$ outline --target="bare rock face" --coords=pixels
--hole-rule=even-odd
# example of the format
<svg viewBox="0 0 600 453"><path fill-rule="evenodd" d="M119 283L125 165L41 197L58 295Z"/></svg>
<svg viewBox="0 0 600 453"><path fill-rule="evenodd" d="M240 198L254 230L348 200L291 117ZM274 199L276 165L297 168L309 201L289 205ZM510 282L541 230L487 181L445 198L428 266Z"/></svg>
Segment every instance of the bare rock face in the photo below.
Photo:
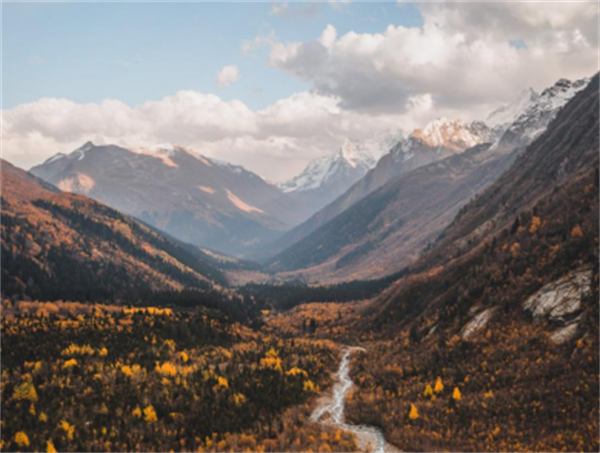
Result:
<svg viewBox="0 0 600 453"><path fill-rule="evenodd" d="M492 307L494 308L489 308L482 311L473 316L471 320L464 326L461 332L461 337L464 339L468 339L474 336L478 332L483 329L492 318L497 307Z"/></svg>
<svg viewBox="0 0 600 453"><path fill-rule="evenodd" d="M583 268L566 275L559 279L546 285L533 295L527 299L523 305L526 310L531 312L535 318L540 318L545 317L553 321L561 321L566 317L578 311L581 307L581 302L582 298L590 294L591 288L592 270L588 268Z"/></svg>
<svg viewBox="0 0 600 453"><path fill-rule="evenodd" d="M574 338L578 334L581 316L576 316L582 308L582 299L591 294L592 268L584 267L570 273L557 280L546 285L525 301L523 307L533 315L535 319L547 319L560 326L550 337L553 342L560 344L567 342Z"/></svg>

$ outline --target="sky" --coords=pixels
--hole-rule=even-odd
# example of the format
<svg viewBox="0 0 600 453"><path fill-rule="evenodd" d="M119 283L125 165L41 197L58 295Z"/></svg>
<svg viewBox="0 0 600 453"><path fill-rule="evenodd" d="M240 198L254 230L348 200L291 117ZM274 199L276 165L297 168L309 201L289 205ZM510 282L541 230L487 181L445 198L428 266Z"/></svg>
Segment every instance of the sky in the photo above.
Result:
<svg viewBox="0 0 600 453"><path fill-rule="evenodd" d="M90 140L96 143L114 143L129 147L147 147L167 142L183 145L206 155L239 164L271 180L280 181L299 173L310 159L336 150L347 136L358 139L388 130L410 131L437 117L484 119L493 109L514 99L528 86L540 91L560 78L582 78L598 72L598 6L597 2L510 3L488 2L473 3L329 2L81 3L2 3L2 157L26 169L60 152L68 153Z"/></svg>

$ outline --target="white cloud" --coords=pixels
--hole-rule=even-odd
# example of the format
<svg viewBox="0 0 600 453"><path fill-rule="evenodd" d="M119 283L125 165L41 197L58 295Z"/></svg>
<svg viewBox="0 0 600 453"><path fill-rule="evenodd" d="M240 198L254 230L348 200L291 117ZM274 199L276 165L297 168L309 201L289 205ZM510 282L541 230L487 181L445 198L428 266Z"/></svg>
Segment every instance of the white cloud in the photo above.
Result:
<svg viewBox="0 0 600 453"><path fill-rule="evenodd" d="M289 6L288 3L275 3L272 7L270 14L276 16L280 16L284 14L287 10Z"/></svg>
<svg viewBox="0 0 600 453"><path fill-rule="evenodd" d="M243 40L241 48L243 54L247 55L260 50L264 48L272 45L279 41L276 32L272 29L268 34L264 35L265 34L258 35L251 40Z"/></svg>
<svg viewBox="0 0 600 453"><path fill-rule="evenodd" d="M249 53L268 47L270 64L309 82L313 89L278 100L262 110L253 110L239 100L225 101L216 95L194 91L183 91L133 107L117 100L80 104L65 99L45 98L3 111L2 135L3 156L25 169L59 152L69 152L89 140L132 147L147 146L167 142L178 143L210 156L240 164L270 179L282 180L300 171L309 159L335 150L346 136L359 138L391 128L409 131L438 116L463 119L483 118L500 104L513 99L528 85L540 90L562 77L573 78L592 75L597 69L597 9L595 4L537 4L493 3L484 5L471 3L441 4L418 4L424 19L423 27L388 26L379 33L340 33L330 24L313 41L281 43L274 31L242 43L242 52ZM225 86L240 78L237 66L225 66L217 75L219 87ZM524 46L511 45L511 41L522 41ZM291 4L285 14L289 15L296 6Z"/></svg>
<svg viewBox="0 0 600 453"><path fill-rule="evenodd" d="M240 71L236 65L227 65L218 71L216 75L217 84L219 88L223 88L230 85L240 79Z"/></svg>
<svg viewBox="0 0 600 453"><path fill-rule="evenodd" d="M419 27L389 26L380 33L363 33L349 32L339 37L333 25L328 25L320 36L313 41L276 43L270 49L270 64L310 83L317 93L339 97L343 108L377 114L406 111L412 104L408 99L421 93L428 93L438 109L456 109L471 117L481 114L492 105L511 100L523 87L530 86L540 89L553 83L560 77L575 78L592 75L597 69L597 31L598 11L596 3L576 3L520 4L514 3L422 3L417 5L423 15L424 25ZM518 48L510 43L521 39L525 46Z"/></svg>
<svg viewBox="0 0 600 453"><path fill-rule="evenodd" d="M360 137L386 128L409 124L408 119L394 116L378 117L340 109L340 99L308 92L301 92L275 102L261 110L254 111L239 100L225 101L215 95L186 90L158 100L154 100L132 107L120 101L108 100L98 103L79 104L66 99L44 98L3 111L2 135L3 156L11 162L25 168L38 164L58 152L70 152L89 140L97 144L112 143L127 147L149 146L164 142L176 143L192 148L203 154L240 164L270 179L277 180L288 178L299 172L309 159L319 156L336 148L345 136Z"/></svg>

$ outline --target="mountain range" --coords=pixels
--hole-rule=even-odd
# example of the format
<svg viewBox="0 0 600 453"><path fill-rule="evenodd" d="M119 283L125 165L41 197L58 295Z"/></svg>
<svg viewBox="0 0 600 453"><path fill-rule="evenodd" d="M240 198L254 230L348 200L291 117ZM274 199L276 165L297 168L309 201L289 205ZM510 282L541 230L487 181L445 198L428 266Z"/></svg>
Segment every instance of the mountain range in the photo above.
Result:
<svg viewBox="0 0 600 453"><path fill-rule="evenodd" d="M366 278L397 272L416 258L441 232L463 205L494 181L507 169L529 139L539 136L565 103L588 84L589 78L572 83L562 79L538 96L532 95L529 102L523 102L523 95L511 106L504 107L504 112L510 111L515 120L503 130L493 121L495 128L491 129L479 121L470 124L444 119L434 121L422 130L415 131L405 140L400 142L362 179L341 196L305 222L276 240L271 250L279 253L268 261L274 271L292 272L311 279L318 278L346 279L350 274ZM498 118L497 110L491 117Z"/></svg>
<svg viewBox="0 0 600 453"><path fill-rule="evenodd" d="M493 307L492 303L504 303L522 309L527 296L534 293L543 286L583 267L597 266L597 244L590 246L597 234L598 215L599 117L599 80L597 76L562 109L544 132L521 152L514 163L492 184L464 206L434 244L412 267L412 275L390 287L380 300L377 326L402 322L404 315L410 311L413 320L415 314L447 308L458 311L457 301L481 301L469 316L462 316L463 325L477 312ZM461 307L460 312L466 315L471 307ZM507 268L493 275L503 265ZM436 318L429 312L428 320Z"/></svg>
<svg viewBox="0 0 600 453"><path fill-rule="evenodd" d="M66 193L3 160L1 164L2 188L2 294L45 300L63 299L92 301L137 298L142 287L145 291L179 291L192 288L205 291L221 287L226 284L226 279L211 257L194 248L167 237L140 222L85 196Z"/></svg>
<svg viewBox="0 0 600 453"><path fill-rule="evenodd" d="M180 240L215 252L261 260L270 270L286 277L323 281L336 281L352 278L368 278L397 272L415 260L431 244L469 200L494 182L528 144L542 133L565 103L588 84L589 78L572 82L562 79L539 94L529 88L512 103L496 109L485 120L468 122L439 118L405 136L400 130L389 131L360 140L346 139L338 149L309 163L299 175L279 185L272 184L242 167L212 159L180 146L167 144L148 149L127 149L119 146L88 143L68 154L57 154L30 172L64 191L87 195Z"/></svg>

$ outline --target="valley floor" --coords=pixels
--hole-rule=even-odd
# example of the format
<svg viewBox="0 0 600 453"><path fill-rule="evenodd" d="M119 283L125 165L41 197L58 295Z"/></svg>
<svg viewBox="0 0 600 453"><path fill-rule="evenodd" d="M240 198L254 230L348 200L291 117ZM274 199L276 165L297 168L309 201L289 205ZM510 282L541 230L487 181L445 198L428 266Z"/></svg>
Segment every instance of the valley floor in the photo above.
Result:
<svg viewBox="0 0 600 453"><path fill-rule="evenodd" d="M370 303L308 303L284 312L263 312L264 325L258 331L220 319L209 311L197 311L64 303L2 302L2 450L9 451L366 451L596 451L598 447L598 340L586 335L570 346L553 344L545 327L502 315L469 341L455 337L444 343L432 334L419 339L409 331L399 331L393 340L382 340L366 334L356 335L356 321L369 314Z"/></svg>

